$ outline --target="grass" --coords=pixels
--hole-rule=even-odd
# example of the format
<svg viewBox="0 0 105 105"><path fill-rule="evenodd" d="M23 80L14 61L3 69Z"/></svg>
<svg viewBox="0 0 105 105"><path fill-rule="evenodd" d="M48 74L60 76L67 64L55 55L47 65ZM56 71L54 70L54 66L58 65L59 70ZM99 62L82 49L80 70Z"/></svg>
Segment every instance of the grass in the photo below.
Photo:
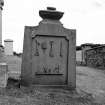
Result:
<svg viewBox="0 0 105 105"><path fill-rule="evenodd" d="M91 90L94 89L96 89L97 85L96 87L97 84L91 88L87 85L91 85L95 82L94 77L97 80L96 76L97 77L103 77L102 80L104 80L104 73L103 75L99 73L95 72L96 71L92 69L92 70L88 68L88 69L84 67L85 68L79 67L81 68L77 69L77 91L71 91L63 89L41 88L33 86L34 87L25 87L21 86L21 88L17 88L13 86L9 88L0 88L0 105L105 105L104 100L102 103L104 104L98 104L102 101L98 102L96 101L94 97L93 99L93 94ZM21 72L21 58L19 58L15 56L7 56L6 59L6 61L8 65L9 76L12 77L19 77L19 76ZM88 88L87 90L87 86L89 87ZM102 84L102 83L103 82L99 83ZM99 79L98 81L100 81ZM93 83L92 82L93 80ZM102 98L103 100L103 97Z"/></svg>
<svg viewBox="0 0 105 105"><path fill-rule="evenodd" d="M20 89L16 88L6 89L1 89L0 92L0 103L2 103L4 105L69 105L73 104L74 105L83 105L83 103L86 104L91 105L92 101L90 100L92 99L91 96L88 96L87 98L87 94L81 93L85 95L84 96L79 94L79 96L76 92L72 94L71 92L63 89L59 90L61 89L57 90L55 88L55 92L52 88L48 88L47 90L43 88L38 88L32 87L34 88L21 87Z"/></svg>

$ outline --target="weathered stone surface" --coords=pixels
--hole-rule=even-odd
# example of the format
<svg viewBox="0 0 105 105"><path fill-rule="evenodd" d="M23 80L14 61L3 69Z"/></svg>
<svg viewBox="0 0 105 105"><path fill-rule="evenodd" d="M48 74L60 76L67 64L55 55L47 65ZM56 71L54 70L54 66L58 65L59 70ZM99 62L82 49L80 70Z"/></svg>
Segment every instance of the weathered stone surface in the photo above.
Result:
<svg viewBox="0 0 105 105"><path fill-rule="evenodd" d="M85 61L87 66L96 67L96 68L100 68L104 69L105 67L105 46L100 46L102 47L98 47L88 50L86 50L84 54L85 54Z"/></svg>
<svg viewBox="0 0 105 105"><path fill-rule="evenodd" d="M4 4L4 0L0 0L0 45L2 45L2 12Z"/></svg>
<svg viewBox="0 0 105 105"><path fill-rule="evenodd" d="M0 46L0 87L6 87L8 76L8 68L6 62L5 64L6 60L6 57L4 53L4 49L3 46Z"/></svg>
<svg viewBox="0 0 105 105"><path fill-rule="evenodd" d="M76 86L76 61L76 53L75 48L76 40L75 35L76 37L76 31L72 29L65 29L61 23L61 22L55 19L43 19L39 24L39 26L33 27L27 26L25 27L24 42L23 50L22 65L21 78L22 84L25 83L30 84L47 85L61 85L68 86L72 88L75 88Z"/></svg>
<svg viewBox="0 0 105 105"><path fill-rule="evenodd" d="M0 63L0 87L6 87L7 83L8 75L8 67L6 63Z"/></svg>
<svg viewBox="0 0 105 105"><path fill-rule="evenodd" d="M10 55L8 56L13 55L13 40L9 39L5 39L4 42L5 49L4 47L5 56L6 55Z"/></svg>
<svg viewBox="0 0 105 105"><path fill-rule="evenodd" d="M4 51L4 47L2 46L0 46L0 63L5 62L6 62L6 58L5 60L6 57Z"/></svg>

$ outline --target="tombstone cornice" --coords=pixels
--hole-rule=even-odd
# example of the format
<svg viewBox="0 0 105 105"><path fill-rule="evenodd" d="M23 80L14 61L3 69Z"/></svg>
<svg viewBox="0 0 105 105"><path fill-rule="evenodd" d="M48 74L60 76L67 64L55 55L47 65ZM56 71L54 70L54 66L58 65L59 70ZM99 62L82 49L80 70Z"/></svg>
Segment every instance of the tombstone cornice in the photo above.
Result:
<svg viewBox="0 0 105 105"><path fill-rule="evenodd" d="M4 2L4 0L0 0L0 9L3 10Z"/></svg>
<svg viewBox="0 0 105 105"><path fill-rule="evenodd" d="M39 25L44 24L45 25L49 24L54 25L59 25L63 26L63 25L60 21L56 20L45 19L41 21L40 20Z"/></svg>

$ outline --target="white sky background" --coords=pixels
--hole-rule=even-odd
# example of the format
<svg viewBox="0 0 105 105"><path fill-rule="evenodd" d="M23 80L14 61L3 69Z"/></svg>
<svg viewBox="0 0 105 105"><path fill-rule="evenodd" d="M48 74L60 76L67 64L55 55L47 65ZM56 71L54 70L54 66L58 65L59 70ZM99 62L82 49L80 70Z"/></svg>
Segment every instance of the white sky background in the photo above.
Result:
<svg viewBox="0 0 105 105"><path fill-rule="evenodd" d="M23 46L24 31L24 27L25 25L30 26L34 26L38 25L38 24L41 19L39 16L39 10L44 9L46 9L47 6L51 6L56 7L58 11L62 11L65 13L61 21L66 28L72 28L77 30L77 37L76 41L77 45L79 45L83 43L96 43L105 44L105 38L104 40L105 32L105 0L4 0L3 15L3 40L6 39L13 39L14 41L14 51L18 52L22 52Z"/></svg>

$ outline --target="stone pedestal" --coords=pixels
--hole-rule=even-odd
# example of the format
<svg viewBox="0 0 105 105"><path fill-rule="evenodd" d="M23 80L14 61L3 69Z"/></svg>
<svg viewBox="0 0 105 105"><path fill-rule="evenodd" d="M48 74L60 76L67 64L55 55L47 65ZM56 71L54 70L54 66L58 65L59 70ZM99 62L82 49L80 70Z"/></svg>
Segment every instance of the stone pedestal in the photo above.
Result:
<svg viewBox="0 0 105 105"><path fill-rule="evenodd" d="M8 76L8 67L6 63L0 63L0 87L1 87L5 88L7 84Z"/></svg>
<svg viewBox="0 0 105 105"><path fill-rule="evenodd" d="M43 10L39 11L39 15L44 19L39 23L39 26L33 27L26 26L25 28L24 41L23 52L22 63L21 80L22 84L28 84L43 85L47 85L54 86L52 85L60 86L64 86L69 87L74 89L76 86L76 30L64 28L60 21L59 21L63 15L63 12L56 11L55 8L48 8L48 10Z"/></svg>

